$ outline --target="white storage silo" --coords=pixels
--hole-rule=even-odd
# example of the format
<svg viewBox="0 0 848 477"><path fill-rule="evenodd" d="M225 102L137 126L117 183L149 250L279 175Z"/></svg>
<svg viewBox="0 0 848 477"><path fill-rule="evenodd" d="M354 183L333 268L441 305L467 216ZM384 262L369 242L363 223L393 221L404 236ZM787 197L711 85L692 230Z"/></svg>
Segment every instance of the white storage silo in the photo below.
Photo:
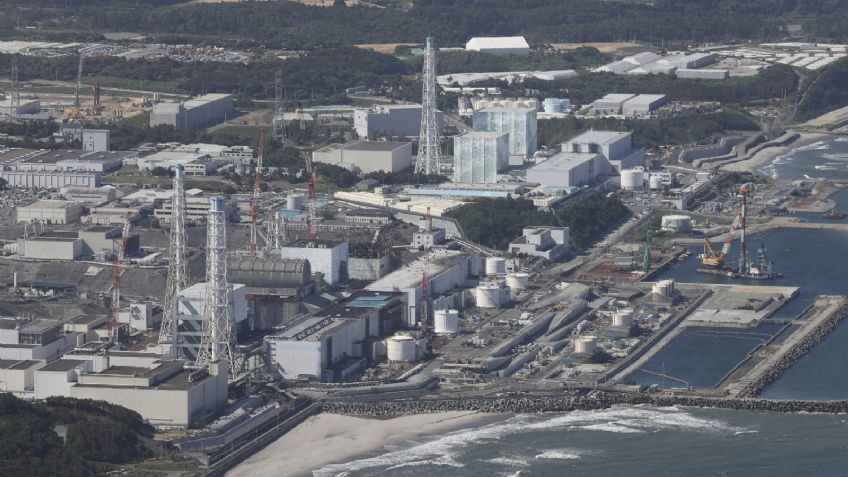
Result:
<svg viewBox="0 0 848 477"><path fill-rule="evenodd" d="M435 324L434 328L436 334L456 335L460 331L459 322L459 310L451 309L449 310L437 310L435 313Z"/></svg>
<svg viewBox="0 0 848 477"><path fill-rule="evenodd" d="M387 359L392 362L412 362L416 361L418 355L417 350L417 344L414 338L408 335L398 335L390 337L386 341L386 345Z"/></svg>
<svg viewBox="0 0 848 477"><path fill-rule="evenodd" d="M503 300L502 295L504 290L498 283L485 283L480 285L475 289L476 301L476 306L479 308L499 308L501 305Z"/></svg>
<svg viewBox="0 0 848 477"><path fill-rule="evenodd" d="M580 354L590 355L596 352L597 346L597 338L594 336L579 336L575 341L574 345L575 353Z"/></svg>
<svg viewBox="0 0 848 477"><path fill-rule="evenodd" d="M686 215L667 215L662 217L661 222L661 230L676 233L685 233L690 231L692 227L692 221L690 216Z"/></svg>
<svg viewBox="0 0 848 477"><path fill-rule="evenodd" d="M629 309L625 309L621 310L617 310L613 315L612 324L613 327L624 328L629 328L633 323L633 311Z"/></svg>
<svg viewBox="0 0 848 477"><path fill-rule="evenodd" d="M661 176L655 174L651 174L648 181L649 183L649 189L654 190L659 190L663 188L663 185Z"/></svg>
<svg viewBox="0 0 848 477"><path fill-rule="evenodd" d="M675 290L675 284L674 280L667 279L665 280L661 280L655 283L652 287L652 292L655 294L666 297L673 297Z"/></svg>
<svg viewBox="0 0 848 477"><path fill-rule="evenodd" d="M517 290L526 290L529 286L529 282L530 274L522 272L518 272L507 275L506 280L506 284L510 289Z"/></svg>
<svg viewBox="0 0 848 477"><path fill-rule="evenodd" d="M304 197L302 194L288 194L286 201L286 210L303 210Z"/></svg>
<svg viewBox="0 0 848 477"><path fill-rule="evenodd" d="M621 170L621 188L625 190L637 190L642 189L644 181L644 172L641 170L635 169Z"/></svg>
<svg viewBox="0 0 848 477"><path fill-rule="evenodd" d="M487 276L493 276L504 275L506 272L506 261L504 258L494 257L487 257L485 261L485 272Z"/></svg>

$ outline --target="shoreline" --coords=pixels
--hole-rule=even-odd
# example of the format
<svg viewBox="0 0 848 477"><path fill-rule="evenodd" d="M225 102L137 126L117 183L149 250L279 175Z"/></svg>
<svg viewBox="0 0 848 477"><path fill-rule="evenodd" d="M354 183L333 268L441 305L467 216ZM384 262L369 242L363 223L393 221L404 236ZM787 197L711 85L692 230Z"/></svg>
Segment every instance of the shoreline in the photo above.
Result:
<svg viewBox="0 0 848 477"><path fill-rule="evenodd" d="M426 435L434 435L480 425L491 419L494 415L471 411L449 411L447 412L396 416L388 419L363 416L352 416L325 412L311 417L266 447L237 465L226 473L226 477L278 477L282 475L300 477L312 477L314 471L331 464L337 464L368 457L389 447L407 442Z"/></svg>
<svg viewBox="0 0 848 477"><path fill-rule="evenodd" d="M788 153L795 149L809 145L832 136L832 134L818 133L799 133L800 137L789 145L765 148L759 151L750 158L721 166L719 170L731 172L742 172L757 173L759 169L772 162L780 156Z"/></svg>

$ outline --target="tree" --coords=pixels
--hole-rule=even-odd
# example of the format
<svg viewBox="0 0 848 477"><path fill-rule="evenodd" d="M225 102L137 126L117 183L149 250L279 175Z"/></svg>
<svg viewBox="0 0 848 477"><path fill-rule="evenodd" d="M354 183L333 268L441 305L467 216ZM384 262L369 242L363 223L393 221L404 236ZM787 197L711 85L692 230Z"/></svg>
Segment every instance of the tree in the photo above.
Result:
<svg viewBox="0 0 848 477"><path fill-rule="evenodd" d="M158 177L169 177L171 173L171 171L167 168L161 166L157 166L152 169L151 172L152 175Z"/></svg>

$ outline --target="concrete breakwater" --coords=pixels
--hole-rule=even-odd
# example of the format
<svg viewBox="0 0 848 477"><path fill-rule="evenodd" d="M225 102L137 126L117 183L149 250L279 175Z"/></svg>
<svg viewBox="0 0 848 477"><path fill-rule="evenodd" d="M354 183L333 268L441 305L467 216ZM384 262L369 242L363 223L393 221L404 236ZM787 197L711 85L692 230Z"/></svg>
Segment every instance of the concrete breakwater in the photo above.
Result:
<svg viewBox="0 0 848 477"><path fill-rule="evenodd" d="M758 396L770 385L776 381L781 375L798 361L809 353L831 333L835 330L848 315L848 304L843 304L783 354L755 380L748 385L737 396L741 398L746 398Z"/></svg>
<svg viewBox="0 0 848 477"><path fill-rule="evenodd" d="M586 395L555 397L514 397L440 400L393 401L367 403L357 402L335 402L325 401L320 404L324 412L360 416L386 416L437 413L451 411L475 411L485 413L527 413L566 412L578 410L603 410L615 405L649 405L657 407L679 406L754 411L832 413L848 413L848 401L817 401L716 398L681 396L664 396L636 393L626 393L595 391Z"/></svg>

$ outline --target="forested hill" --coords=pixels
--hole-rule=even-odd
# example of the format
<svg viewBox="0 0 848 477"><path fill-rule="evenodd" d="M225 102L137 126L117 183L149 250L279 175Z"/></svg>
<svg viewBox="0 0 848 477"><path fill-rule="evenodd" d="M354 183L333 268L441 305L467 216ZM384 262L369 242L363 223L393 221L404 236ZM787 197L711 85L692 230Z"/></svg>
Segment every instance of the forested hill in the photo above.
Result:
<svg viewBox="0 0 848 477"><path fill-rule="evenodd" d="M523 34L532 42L609 41L634 39L658 43L665 40L721 41L731 39L778 39L786 36L786 24L802 24L807 35L843 41L848 34L848 0L656 0L649 2L581 0L415 0L411 9L354 7L318 8L287 1L214 4L181 4L170 0L11 0L0 4L0 34L13 37L17 25L39 25L47 30L81 33L89 32L128 31L198 38L209 37L248 40L264 45L294 48L314 48L362 43L419 42L426 36L435 36L442 45L459 46L473 36Z"/></svg>

